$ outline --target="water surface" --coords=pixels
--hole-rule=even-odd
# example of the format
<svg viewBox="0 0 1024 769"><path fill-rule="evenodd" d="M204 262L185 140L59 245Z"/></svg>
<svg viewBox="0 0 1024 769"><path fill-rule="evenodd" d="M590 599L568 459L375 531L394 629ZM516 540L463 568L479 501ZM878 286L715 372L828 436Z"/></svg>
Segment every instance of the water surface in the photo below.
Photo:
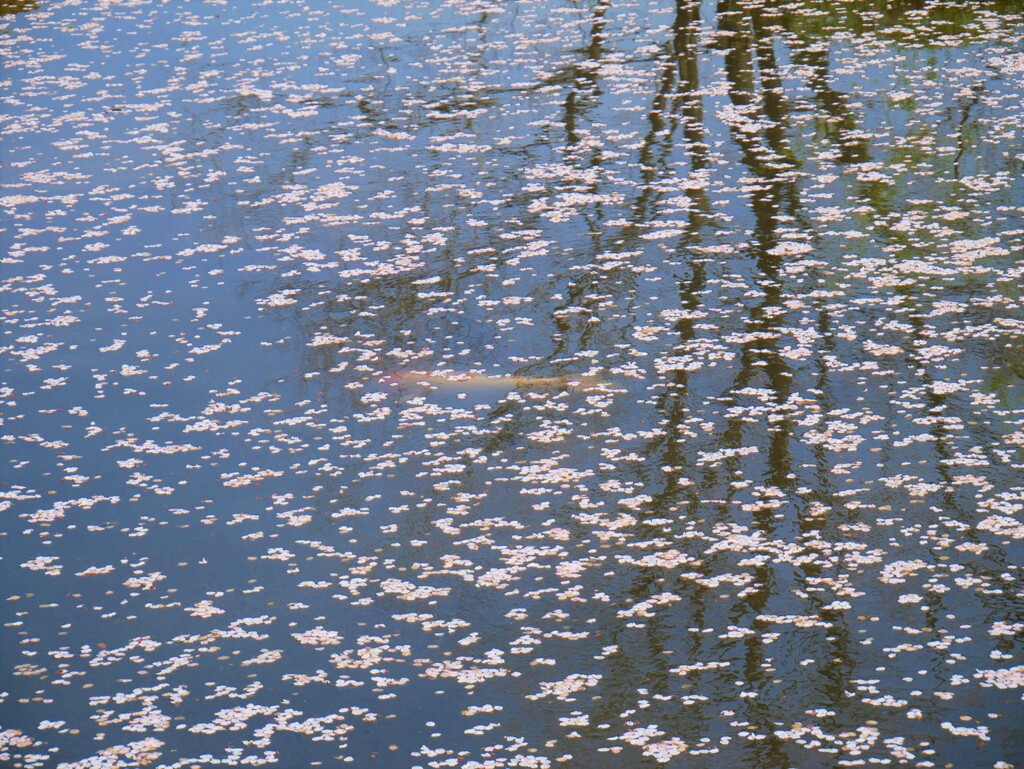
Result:
<svg viewBox="0 0 1024 769"><path fill-rule="evenodd" d="M273 764L285 767L667 767L1010 766L1024 745L1022 542L1024 538L1024 172L1024 21L1018 3L601 1L65 2L0 3L3 413L0 763L14 767L188 767Z"/></svg>

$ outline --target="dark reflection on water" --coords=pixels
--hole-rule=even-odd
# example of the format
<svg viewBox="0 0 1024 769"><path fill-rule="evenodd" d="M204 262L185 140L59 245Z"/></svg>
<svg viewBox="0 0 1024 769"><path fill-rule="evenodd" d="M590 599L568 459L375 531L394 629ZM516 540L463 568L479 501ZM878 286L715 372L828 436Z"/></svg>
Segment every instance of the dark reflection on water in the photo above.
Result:
<svg viewBox="0 0 1024 769"><path fill-rule="evenodd" d="M1024 349L1020 289L1024 235L1020 80L1024 23L1018 3L666 1L291 4L52 3L43 12L5 20L1 202L4 253L3 608L0 764L73 767L232 765L434 767L1007 766L1021 741Z"/></svg>
<svg viewBox="0 0 1024 769"><path fill-rule="evenodd" d="M0 15L12 14L39 9L39 4L38 0L0 0Z"/></svg>

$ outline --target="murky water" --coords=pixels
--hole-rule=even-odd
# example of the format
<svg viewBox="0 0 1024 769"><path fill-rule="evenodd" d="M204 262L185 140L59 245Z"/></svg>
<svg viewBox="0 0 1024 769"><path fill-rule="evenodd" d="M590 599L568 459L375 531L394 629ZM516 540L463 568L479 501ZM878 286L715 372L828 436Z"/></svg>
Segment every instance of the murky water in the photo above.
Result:
<svg viewBox="0 0 1024 769"><path fill-rule="evenodd" d="M1003 767L1024 764L1024 574L1024 257L1024 21L1019 4L624 0L293 2L44 1L0 3L4 356L0 765L15 767L187 767L243 765L395 767Z"/></svg>

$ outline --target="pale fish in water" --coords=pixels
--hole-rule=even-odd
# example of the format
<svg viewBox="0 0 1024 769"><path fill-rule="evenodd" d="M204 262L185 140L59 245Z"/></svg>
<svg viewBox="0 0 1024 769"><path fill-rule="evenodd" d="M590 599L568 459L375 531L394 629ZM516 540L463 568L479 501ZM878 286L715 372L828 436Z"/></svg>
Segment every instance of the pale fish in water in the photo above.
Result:
<svg viewBox="0 0 1024 769"><path fill-rule="evenodd" d="M475 391L493 389L533 389L556 388L563 389L588 387L602 384L603 380L596 375L568 375L548 377L519 376L515 375L489 375L477 372L432 373L413 371L400 371L383 378L381 383L387 386L431 385L441 388L456 391Z"/></svg>

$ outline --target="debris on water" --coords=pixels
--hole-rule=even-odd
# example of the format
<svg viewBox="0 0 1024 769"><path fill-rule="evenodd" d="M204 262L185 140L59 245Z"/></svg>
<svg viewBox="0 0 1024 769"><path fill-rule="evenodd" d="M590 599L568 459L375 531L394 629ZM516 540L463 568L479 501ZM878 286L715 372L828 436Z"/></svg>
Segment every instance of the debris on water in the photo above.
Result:
<svg viewBox="0 0 1024 769"><path fill-rule="evenodd" d="M17 769L187 769L228 766L538 769L573 767L1018 767L1024 677L1024 98L1024 17L1019 0L785 0L354 0L338 3L119 0L0 1L0 263L1 606L0 765Z"/></svg>

